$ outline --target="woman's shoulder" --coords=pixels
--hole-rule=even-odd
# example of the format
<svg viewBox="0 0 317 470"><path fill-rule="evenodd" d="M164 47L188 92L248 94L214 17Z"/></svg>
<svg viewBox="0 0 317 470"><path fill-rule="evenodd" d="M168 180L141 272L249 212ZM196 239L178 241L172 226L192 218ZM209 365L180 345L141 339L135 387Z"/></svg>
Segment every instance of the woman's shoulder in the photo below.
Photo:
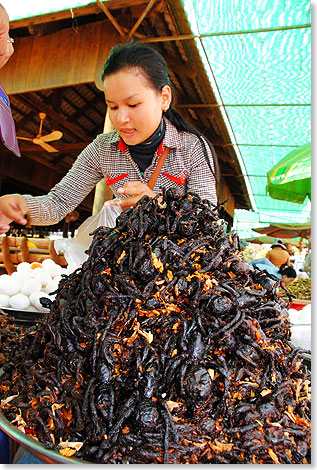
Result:
<svg viewBox="0 0 317 470"><path fill-rule="evenodd" d="M104 158L107 156L116 156L118 151L117 148L120 138L115 130L111 132L99 134L93 139L91 143L86 146L82 151L78 157L80 161L87 159L96 159Z"/></svg>
<svg viewBox="0 0 317 470"><path fill-rule="evenodd" d="M97 153L101 157L105 155L113 155L117 154L117 149L120 138L119 134L115 131L110 131L112 132L98 134L91 143L85 149L86 153L93 154Z"/></svg>
<svg viewBox="0 0 317 470"><path fill-rule="evenodd" d="M194 147L199 142L199 138L194 134L190 132L182 130L177 129L175 125L170 122L167 118L164 118L166 124L165 139L164 139L167 146L180 148L184 147L188 148L190 146Z"/></svg>
<svg viewBox="0 0 317 470"><path fill-rule="evenodd" d="M111 132L98 134L94 140L98 145L108 145L119 142L120 138L120 137L116 130L112 131Z"/></svg>

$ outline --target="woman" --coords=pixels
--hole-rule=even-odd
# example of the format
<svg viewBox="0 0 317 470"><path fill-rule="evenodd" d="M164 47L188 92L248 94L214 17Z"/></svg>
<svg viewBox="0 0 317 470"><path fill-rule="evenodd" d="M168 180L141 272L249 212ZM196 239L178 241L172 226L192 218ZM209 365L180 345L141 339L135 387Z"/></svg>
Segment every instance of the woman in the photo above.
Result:
<svg viewBox="0 0 317 470"><path fill-rule="evenodd" d="M282 285L286 285L289 284L295 280L297 276L295 269L287 265L286 263L281 265L279 268L272 263L266 258L260 258L252 260L248 263L251 268L254 269L254 265L261 270L266 270L270 274L272 274L278 278L282 280Z"/></svg>
<svg viewBox="0 0 317 470"><path fill-rule="evenodd" d="M290 264L290 256L285 245L283 243L281 239L276 239L278 240L271 245L271 250L266 254L266 258L272 263L279 268L283 264L291 265Z"/></svg>
<svg viewBox="0 0 317 470"><path fill-rule="evenodd" d="M173 186L195 193L217 205L215 169L217 165L215 153L211 144L204 138L172 108L172 91L165 61L159 53L147 45L136 43L115 46L107 59L102 76L106 101L109 111L109 116L115 130L107 134L101 134L81 153L65 177L45 196L34 197L29 195L5 195L0 198L0 233L4 233L10 228L8 224L13 220L21 224L26 224L25 213L29 214L33 225L50 225L56 223L77 206L104 176L116 198L120 198L120 206L124 209L134 204L145 195L152 197L159 193L161 187L169 188ZM149 181L164 159L162 157L166 158L156 180Z"/></svg>

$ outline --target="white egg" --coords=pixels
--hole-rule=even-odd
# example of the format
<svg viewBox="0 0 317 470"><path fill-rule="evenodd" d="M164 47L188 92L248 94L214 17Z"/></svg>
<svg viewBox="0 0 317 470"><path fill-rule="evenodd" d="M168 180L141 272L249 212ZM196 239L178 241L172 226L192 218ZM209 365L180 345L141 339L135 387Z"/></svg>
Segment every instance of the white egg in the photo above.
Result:
<svg viewBox="0 0 317 470"><path fill-rule="evenodd" d="M38 268L34 268L31 270L31 274L32 278L36 278L38 274L38 273L42 273L44 271L43 268L37 267Z"/></svg>
<svg viewBox="0 0 317 470"><path fill-rule="evenodd" d="M47 260L43 260L42 264L44 269L51 274L52 278L56 277L56 276L60 275L64 272L62 267L54 262L54 261L50 259L45 259Z"/></svg>
<svg viewBox="0 0 317 470"><path fill-rule="evenodd" d="M53 278L54 278L61 275L63 271L63 268L59 265L56 264L53 268L49 271Z"/></svg>
<svg viewBox="0 0 317 470"><path fill-rule="evenodd" d="M46 293L41 291L39 292L35 292L31 294L30 298L31 304L35 307L40 311L44 312L48 312L50 310L44 307L43 307L40 301L40 298L44 297L46 298L50 298L50 296Z"/></svg>
<svg viewBox="0 0 317 470"><path fill-rule="evenodd" d="M50 273L54 272L56 266L59 266L51 259L44 259L42 263L43 268Z"/></svg>
<svg viewBox="0 0 317 470"><path fill-rule="evenodd" d="M21 293L26 294L24 295L30 296L33 292L40 291L42 287L42 284L40 280L38 279L27 279L22 285L21 289Z"/></svg>
<svg viewBox="0 0 317 470"><path fill-rule="evenodd" d="M25 272L31 271L30 263L26 262L22 262L17 265L17 271L20 272L24 271Z"/></svg>
<svg viewBox="0 0 317 470"><path fill-rule="evenodd" d="M26 280L31 278L31 272L24 271L20 271L20 272L17 271L12 273L11 278L18 279L23 283Z"/></svg>
<svg viewBox="0 0 317 470"><path fill-rule="evenodd" d="M8 276L8 277L1 280L1 291L2 293L7 295L12 296L19 293L20 292L22 283L19 279L15 279Z"/></svg>
<svg viewBox="0 0 317 470"><path fill-rule="evenodd" d="M47 294L49 294L57 290L59 282L61 278L62 277L55 277L53 280L48 283L44 290Z"/></svg>
<svg viewBox="0 0 317 470"><path fill-rule="evenodd" d="M7 279L11 277L7 274L2 274L4 275L0 275L0 293L2 293L2 284L6 282L5 279Z"/></svg>
<svg viewBox="0 0 317 470"><path fill-rule="evenodd" d="M42 287L45 287L51 280L52 282L52 277L49 272L48 272L43 269L39 269L37 272L36 268L34 271L36 271L35 276L35 278L40 280L42 283Z"/></svg>
<svg viewBox="0 0 317 470"><path fill-rule="evenodd" d="M10 298L9 296L4 294L0 294L0 307L10 307L10 301L9 303Z"/></svg>
<svg viewBox="0 0 317 470"><path fill-rule="evenodd" d="M45 292L41 291L34 291L29 297L31 304L31 305L35 306L36 303L41 296L47 296L47 294Z"/></svg>
<svg viewBox="0 0 317 470"><path fill-rule="evenodd" d="M55 266L56 264L52 259L48 258L42 261L42 264L43 268L47 269L48 268L51 266Z"/></svg>
<svg viewBox="0 0 317 470"><path fill-rule="evenodd" d="M15 294L17 295L13 295L10 299L10 306L15 309L17 309L26 310L30 305L30 301L28 297L26 295L22 294Z"/></svg>

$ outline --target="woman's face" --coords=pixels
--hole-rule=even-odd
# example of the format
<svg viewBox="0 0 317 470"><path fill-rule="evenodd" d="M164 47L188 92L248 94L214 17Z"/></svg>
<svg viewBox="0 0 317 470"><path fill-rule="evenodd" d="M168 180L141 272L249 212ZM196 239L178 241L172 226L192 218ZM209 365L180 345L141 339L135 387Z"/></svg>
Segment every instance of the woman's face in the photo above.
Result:
<svg viewBox="0 0 317 470"><path fill-rule="evenodd" d="M158 127L162 117L162 111L169 107L171 99L171 90L168 85L164 86L161 92L159 92L150 87L148 82L137 68L121 70L106 77L104 81L104 90L106 103L108 107L110 119L114 127L127 145L135 145L140 143L147 139Z"/></svg>
<svg viewBox="0 0 317 470"><path fill-rule="evenodd" d="M284 281L285 285L287 285L293 282L294 280L295 282L295 278L286 276L287 275L283 275L282 277L283 279L283 283Z"/></svg>

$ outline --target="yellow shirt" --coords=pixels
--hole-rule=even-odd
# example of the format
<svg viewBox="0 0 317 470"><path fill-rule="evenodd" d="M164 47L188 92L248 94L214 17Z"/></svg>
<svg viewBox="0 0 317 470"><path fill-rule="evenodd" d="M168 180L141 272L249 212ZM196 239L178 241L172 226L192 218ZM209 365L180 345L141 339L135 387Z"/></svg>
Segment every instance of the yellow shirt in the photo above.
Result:
<svg viewBox="0 0 317 470"><path fill-rule="evenodd" d="M290 263L289 254L287 251L280 247L274 247L266 254L266 258L279 268L283 264L288 264Z"/></svg>

